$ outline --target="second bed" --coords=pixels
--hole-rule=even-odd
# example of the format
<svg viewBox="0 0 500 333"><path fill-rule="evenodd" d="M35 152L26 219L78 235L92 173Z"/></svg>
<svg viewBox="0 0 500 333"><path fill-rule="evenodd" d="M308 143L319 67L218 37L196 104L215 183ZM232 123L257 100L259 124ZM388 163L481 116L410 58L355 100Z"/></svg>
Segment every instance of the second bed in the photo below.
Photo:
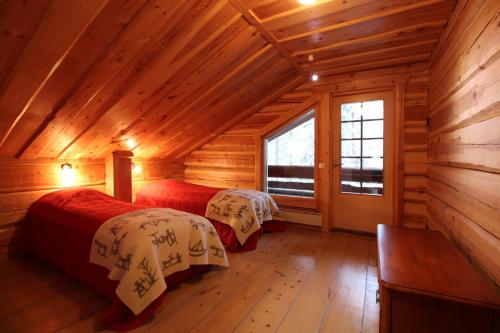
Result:
<svg viewBox="0 0 500 333"><path fill-rule="evenodd" d="M184 211L206 217L212 222L227 250L234 252L250 251L256 248L258 240L262 232L279 231L284 231L286 227L282 216L272 198L267 194L262 192L249 190L227 190L188 183L171 179L166 179L155 182L142 188L136 195L136 203L153 207L166 207Z"/></svg>

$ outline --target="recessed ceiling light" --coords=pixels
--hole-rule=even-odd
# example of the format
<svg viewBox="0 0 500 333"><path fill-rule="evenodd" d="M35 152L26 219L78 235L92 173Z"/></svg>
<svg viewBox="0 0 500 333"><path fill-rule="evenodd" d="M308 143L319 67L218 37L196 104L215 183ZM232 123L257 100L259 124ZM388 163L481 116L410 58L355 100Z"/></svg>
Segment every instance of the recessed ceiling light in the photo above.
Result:
<svg viewBox="0 0 500 333"><path fill-rule="evenodd" d="M319 77L317 74L312 74L311 76L311 80L314 81L318 81Z"/></svg>
<svg viewBox="0 0 500 333"><path fill-rule="evenodd" d="M309 5L313 4L318 0L298 0L299 3L305 5Z"/></svg>

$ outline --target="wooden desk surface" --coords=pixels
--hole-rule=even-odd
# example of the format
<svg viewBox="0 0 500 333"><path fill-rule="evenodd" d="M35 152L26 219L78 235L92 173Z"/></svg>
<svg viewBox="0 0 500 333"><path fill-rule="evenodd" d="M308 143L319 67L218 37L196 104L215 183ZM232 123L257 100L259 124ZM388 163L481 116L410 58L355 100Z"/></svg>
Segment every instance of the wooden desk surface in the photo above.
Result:
<svg viewBox="0 0 500 333"><path fill-rule="evenodd" d="M458 302L480 305L500 309L500 296L496 288L487 283L481 275L475 270L462 253L448 240L439 232L435 231L411 229L378 224L377 231L378 257L378 273L380 282L385 288L399 290L419 294L423 294L446 299L452 299Z"/></svg>

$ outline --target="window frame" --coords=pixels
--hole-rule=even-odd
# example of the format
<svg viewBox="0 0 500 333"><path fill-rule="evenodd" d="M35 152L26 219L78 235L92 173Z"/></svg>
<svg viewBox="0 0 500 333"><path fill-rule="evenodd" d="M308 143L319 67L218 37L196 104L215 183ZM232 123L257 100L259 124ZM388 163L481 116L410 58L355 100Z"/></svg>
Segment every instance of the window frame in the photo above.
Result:
<svg viewBox="0 0 500 333"><path fill-rule="evenodd" d="M258 147L260 147L259 160L260 179L259 188L263 191L267 193L267 165L266 142L280 135L290 128L299 125L296 123L309 113L313 113L310 119L314 118L314 183L314 197L305 197L277 194L270 194L279 206L302 210L312 211L316 212L320 211L320 186L319 182L320 176L319 162L320 156L320 106L315 98L312 103L303 107L300 112L287 119L279 119L276 124L272 123L270 128L266 128L260 135Z"/></svg>

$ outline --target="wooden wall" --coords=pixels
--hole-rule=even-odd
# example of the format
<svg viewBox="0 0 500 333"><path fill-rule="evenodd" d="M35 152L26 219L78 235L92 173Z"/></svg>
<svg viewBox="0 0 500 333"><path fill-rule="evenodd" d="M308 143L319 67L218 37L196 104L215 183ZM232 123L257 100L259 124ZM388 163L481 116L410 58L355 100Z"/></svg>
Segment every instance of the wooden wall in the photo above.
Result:
<svg viewBox="0 0 500 333"><path fill-rule="evenodd" d="M500 2L496 0L484 1L470 1L460 1L457 10L452 18L432 59L430 87L429 139L429 157L428 182L430 198L428 208L432 226L440 229L453 240L485 271L493 278L498 286L500 282L500 104Z"/></svg>
<svg viewBox="0 0 500 333"><path fill-rule="evenodd" d="M256 188L255 153L255 135L267 125L316 93L327 90L333 94L372 88L394 86L398 78L405 82L404 109L405 117L404 132L404 221L407 226L425 228L427 224L426 209L427 191L426 187L427 137L428 87L429 73L427 64L416 64L369 71L345 74L323 78L317 84L305 83L253 114L186 157L185 181L217 187L236 188Z"/></svg>
<svg viewBox="0 0 500 333"><path fill-rule="evenodd" d="M422 68L422 70L410 73L404 91L404 205L404 225L410 227L425 228L428 222L426 208L426 203L428 199L426 174L427 172L427 123L426 119L428 112L428 94L429 70Z"/></svg>
<svg viewBox="0 0 500 333"><path fill-rule="evenodd" d="M147 159L133 158L132 162L141 168L141 172L139 173L132 171L132 189L133 201L135 201L136 193L143 187L155 181L168 178L178 179L182 180L184 177L184 165L183 161L162 159Z"/></svg>
<svg viewBox="0 0 500 333"><path fill-rule="evenodd" d="M23 219L30 204L42 196L55 190L63 188L61 177L61 164L68 162L72 164L76 174L75 186L88 187L104 192L106 179L105 170L105 163L104 159L94 160L89 159L71 160L37 159L33 160L21 160L13 158L0 158L0 259L5 257L13 237ZM141 187L159 179L168 178L183 179L184 167L183 162L161 159L134 159L133 161L143 169L140 173L133 173L133 197Z"/></svg>
<svg viewBox="0 0 500 333"><path fill-rule="evenodd" d="M230 188L239 188L256 189L255 159L256 155L255 136L267 125L289 111L295 106L304 101L313 94L309 91L291 92L284 95L243 120L228 130L185 157L185 181L193 183L215 187Z"/></svg>
<svg viewBox="0 0 500 333"><path fill-rule="evenodd" d="M105 190L105 171L104 160L54 160L50 159L28 160L20 160L12 158L0 158L0 258L4 257L8 249L8 246L26 213L27 209L31 203L43 195L55 190L62 188L61 175L61 164L67 162L72 164L76 174L75 185L81 186L90 187L103 191Z"/></svg>

